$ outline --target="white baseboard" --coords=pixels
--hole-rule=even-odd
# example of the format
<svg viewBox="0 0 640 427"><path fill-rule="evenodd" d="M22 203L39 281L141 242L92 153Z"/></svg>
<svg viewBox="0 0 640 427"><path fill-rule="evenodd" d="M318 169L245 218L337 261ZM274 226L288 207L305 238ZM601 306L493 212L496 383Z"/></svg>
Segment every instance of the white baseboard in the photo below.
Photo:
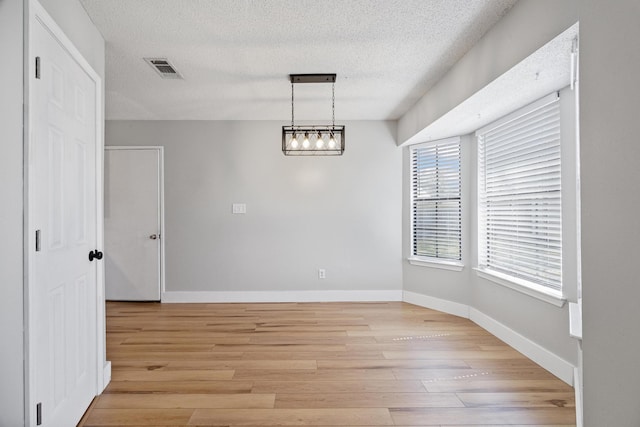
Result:
<svg viewBox="0 0 640 427"><path fill-rule="evenodd" d="M469 305L458 303L429 296L408 291L403 291L403 301L420 306L465 318L469 318Z"/></svg>
<svg viewBox="0 0 640 427"><path fill-rule="evenodd" d="M408 291L403 291L403 301L424 307L463 317L469 319L529 358L570 385L574 385L574 366L570 363L532 341L515 331L478 310L467 305L449 301L429 296Z"/></svg>
<svg viewBox="0 0 640 427"><path fill-rule="evenodd" d="M397 290L335 291L244 291L212 292L208 291L202 292L163 292L161 298L162 303L254 303L277 302L371 302L394 301L402 301L402 290Z"/></svg>
<svg viewBox="0 0 640 427"><path fill-rule="evenodd" d="M522 335L494 319L471 307L470 312L470 320L477 324L495 336L508 344L568 384L573 386L574 380L574 366L565 360Z"/></svg>
<svg viewBox="0 0 640 427"><path fill-rule="evenodd" d="M107 387L111 380L111 363L110 361L106 361L103 367L103 390L100 390L100 394Z"/></svg>
<svg viewBox="0 0 640 427"><path fill-rule="evenodd" d="M574 369L574 381L575 395L576 417L576 427L583 427L584 423L583 414L583 392L581 376L580 372L580 368L576 367Z"/></svg>

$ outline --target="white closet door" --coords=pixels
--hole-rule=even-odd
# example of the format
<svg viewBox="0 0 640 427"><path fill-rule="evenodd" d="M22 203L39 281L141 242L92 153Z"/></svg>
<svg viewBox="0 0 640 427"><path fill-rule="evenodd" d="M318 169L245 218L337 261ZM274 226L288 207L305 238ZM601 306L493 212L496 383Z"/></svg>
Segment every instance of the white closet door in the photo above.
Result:
<svg viewBox="0 0 640 427"><path fill-rule="evenodd" d="M96 88L94 82L42 22L33 18L30 43L33 55L38 57L40 72L30 77L29 88L32 95L29 179L32 238L37 239L35 251L30 255L32 274L30 278L31 307L35 324L30 325L30 333L35 334L34 362L31 372L35 379L35 399L40 406L41 426L75 426L97 393L97 329L97 268L98 258L90 262L89 253L97 249L96 166Z"/></svg>
<svg viewBox="0 0 640 427"><path fill-rule="evenodd" d="M111 300L144 301L160 301L161 259L161 170L161 150L157 148L140 148L108 147L105 151L105 279L106 299Z"/></svg>

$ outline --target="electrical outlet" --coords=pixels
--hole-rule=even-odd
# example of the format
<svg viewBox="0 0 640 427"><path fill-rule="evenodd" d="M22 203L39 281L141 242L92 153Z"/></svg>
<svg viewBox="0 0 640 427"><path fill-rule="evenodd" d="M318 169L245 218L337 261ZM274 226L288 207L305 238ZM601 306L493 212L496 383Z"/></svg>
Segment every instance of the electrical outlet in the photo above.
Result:
<svg viewBox="0 0 640 427"><path fill-rule="evenodd" d="M232 213L235 214L245 214L246 212L246 204L242 203L233 203L232 206Z"/></svg>
<svg viewBox="0 0 640 427"><path fill-rule="evenodd" d="M318 269L318 278L321 279L325 279L326 277L326 270L322 268Z"/></svg>

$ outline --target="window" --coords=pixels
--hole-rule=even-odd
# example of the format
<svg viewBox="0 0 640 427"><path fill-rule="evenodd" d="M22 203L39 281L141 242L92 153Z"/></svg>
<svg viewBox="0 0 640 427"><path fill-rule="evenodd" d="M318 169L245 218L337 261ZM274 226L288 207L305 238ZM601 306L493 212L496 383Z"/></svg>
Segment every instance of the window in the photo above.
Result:
<svg viewBox="0 0 640 427"><path fill-rule="evenodd" d="M411 147L412 211L412 260L420 260L459 264L461 260L461 180L460 157L460 138L449 139Z"/></svg>
<svg viewBox="0 0 640 427"><path fill-rule="evenodd" d="M561 163L560 130L560 112L558 96L553 94L520 111L516 114L478 131L478 193L479 267L481 271L492 273L521 285L561 297L562 283Z"/></svg>

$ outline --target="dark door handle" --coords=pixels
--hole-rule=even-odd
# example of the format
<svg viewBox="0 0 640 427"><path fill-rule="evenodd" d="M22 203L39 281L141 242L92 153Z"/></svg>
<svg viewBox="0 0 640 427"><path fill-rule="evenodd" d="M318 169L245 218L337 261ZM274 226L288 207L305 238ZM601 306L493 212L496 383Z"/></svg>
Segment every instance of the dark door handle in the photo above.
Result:
<svg viewBox="0 0 640 427"><path fill-rule="evenodd" d="M99 251L97 249L93 251L90 251L89 254L89 261L93 261L94 259L101 260L103 257L103 252Z"/></svg>

